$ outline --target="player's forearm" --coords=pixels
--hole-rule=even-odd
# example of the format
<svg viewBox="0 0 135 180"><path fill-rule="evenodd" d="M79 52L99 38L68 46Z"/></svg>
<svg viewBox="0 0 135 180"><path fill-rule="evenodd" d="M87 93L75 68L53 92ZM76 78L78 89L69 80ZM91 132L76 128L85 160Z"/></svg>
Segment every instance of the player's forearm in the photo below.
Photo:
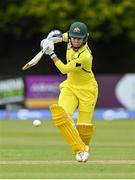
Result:
<svg viewBox="0 0 135 180"><path fill-rule="evenodd" d="M52 59L55 65L59 70L62 74L66 74L73 70L75 67L75 65L73 64L68 65L70 64L64 64L61 60L56 57L58 56L56 56L53 58Z"/></svg>
<svg viewBox="0 0 135 180"><path fill-rule="evenodd" d="M53 57L52 59L54 63L54 64L59 60L57 56Z"/></svg>
<svg viewBox="0 0 135 180"><path fill-rule="evenodd" d="M53 58L52 59L55 65L59 70L62 74L66 74L67 72L62 69L64 69L63 66L64 65L61 61L61 60L56 57L58 56L56 56ZM62 66L62 64L63 64L63 65Z"/></svg>

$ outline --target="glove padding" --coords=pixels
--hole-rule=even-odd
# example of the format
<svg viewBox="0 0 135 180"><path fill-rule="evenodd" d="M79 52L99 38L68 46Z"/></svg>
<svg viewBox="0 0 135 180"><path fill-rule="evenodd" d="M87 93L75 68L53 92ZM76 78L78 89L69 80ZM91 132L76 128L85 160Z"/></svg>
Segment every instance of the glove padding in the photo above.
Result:
<svg viewBox="0 0 135 180"><path fill-rule="evenodd" d="M43 52L47 55L49 55L53 53L54 49L54 44L52 40L44 39L43 39L40 44L40 46Z"/></svg>
<svg viewBox="0 0 135 180"><path fill-rule="evenodd" d="M53 30L48 34L47 39L51 40L55 43L58 43L63 41L63 36L61 31L59 30Z"/></svg>

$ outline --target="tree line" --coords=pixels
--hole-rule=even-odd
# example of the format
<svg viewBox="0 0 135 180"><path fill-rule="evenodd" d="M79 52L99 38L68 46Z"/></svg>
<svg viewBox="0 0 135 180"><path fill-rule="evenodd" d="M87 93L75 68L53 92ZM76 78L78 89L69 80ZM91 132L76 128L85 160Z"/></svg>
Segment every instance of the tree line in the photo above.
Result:
<svg viewBox="0 0 135 180"><path fill-rule="evenodd" d="M65 0L59 1L61 0L0 0L0 56L4 63L6 68L3 68L4 65L0 67L0 74L11 74L22 73L19 68L14 65L16 64L21 67L25 62L31 58L38 52L40 41L53 29L59 29L63 32L67 31L72 23L76 21L81 21L87 24L90 36L89 41L90 47L93 53L94 58L93 65L93 69L95 73L120 73L135 72L135 27L135 5L134 0ZM46 65L49 67L44 70L44 65L40 64L35 68L31 69L31 71L27 71L27 73L58 73L49 60ZM56 50L60 58L65 59L65 54L66 46L57 45ZM7 62L9 65L7 68Z"/></svg>
<svg viewBox="0 0 135 180"><path fill-rule="evenodd" d="M11 0L0 0L0 33L6 33L11 34L17 37L23 36L27 36L28 38L32 37L36 33L48 33L51 29L56 28L63 30L61 31L66 31L71 23L78 20L86 23L89 29L89 32L93 39L109 39L113 37L123 35L127 37L131 41L135 41L135 5L134 0L83 0L85 1L79 0L62 0L64 1L56 0Z"/></svg>

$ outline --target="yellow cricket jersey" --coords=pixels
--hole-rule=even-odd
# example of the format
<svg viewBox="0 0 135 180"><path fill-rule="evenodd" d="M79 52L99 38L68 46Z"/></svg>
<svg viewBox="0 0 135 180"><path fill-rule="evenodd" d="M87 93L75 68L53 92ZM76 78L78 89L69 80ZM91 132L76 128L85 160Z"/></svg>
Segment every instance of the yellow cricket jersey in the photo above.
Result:
<svg viewBox="0 0 135 180"><path fill-rule="evenodd" d="M67 64L65 64L60 60L56 61L55 65L63 74L67 74L67 80L66 80L68 84L74 87L78 87L82 88L89 89L90 86L97 86L96 79L95 81L94 75L92 71L92 55L87 43L76 51L74 51L70 42L69 43L68 41L68 37L67 33L64 33L63 36L63 41L68 42L67 48L66 56L67 62Z"/></svg>

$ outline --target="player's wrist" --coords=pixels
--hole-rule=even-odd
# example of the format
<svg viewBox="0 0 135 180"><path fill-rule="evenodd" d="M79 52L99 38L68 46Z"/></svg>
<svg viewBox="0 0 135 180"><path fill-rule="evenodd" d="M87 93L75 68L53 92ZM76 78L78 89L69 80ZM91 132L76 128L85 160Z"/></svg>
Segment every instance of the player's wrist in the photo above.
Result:
<svg viewBox="0 0 135 180"><path fill-rule="evenodd" d="M51 51L49 55L51 59L53 59L57 57L57 56L53 50L52 53Z"/></svg>

